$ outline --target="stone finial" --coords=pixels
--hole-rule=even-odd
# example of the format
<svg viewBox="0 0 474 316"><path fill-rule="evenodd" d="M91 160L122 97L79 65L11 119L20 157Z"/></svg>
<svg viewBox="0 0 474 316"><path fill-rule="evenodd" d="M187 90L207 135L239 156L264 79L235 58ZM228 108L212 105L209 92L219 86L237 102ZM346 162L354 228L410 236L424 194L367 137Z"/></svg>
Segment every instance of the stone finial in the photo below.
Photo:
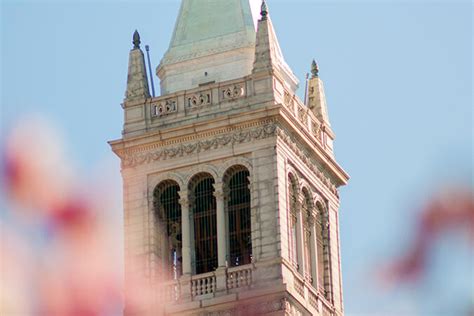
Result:
<svg viewBox="0 0 474 316"><path fill-rule="evenodd" d="M311 71L313 78L315 78L319 76L319 67L316 61L313 59L312 65L311 67Z"/></svg>
<svg viewBox="0 0 474 316"><path fill-rule="evenodd" d="M137 30L136 29L133 35L133 41L134 49L139 49L140 47L140 42L141 44L140 37L140 36Z"/></svg>
<svg viewBox="0 0 474 316"><path fill-rule="evenodd" d="M266 20L268 15L268 8L265 0L262 0L261 11L262 20Z"/></svg>

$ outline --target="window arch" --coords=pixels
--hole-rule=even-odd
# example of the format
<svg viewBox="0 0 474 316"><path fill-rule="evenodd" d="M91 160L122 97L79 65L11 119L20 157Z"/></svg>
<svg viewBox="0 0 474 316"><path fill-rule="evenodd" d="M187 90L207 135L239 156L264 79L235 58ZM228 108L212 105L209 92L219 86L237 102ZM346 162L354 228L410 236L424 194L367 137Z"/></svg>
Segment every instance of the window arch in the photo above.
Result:
<svg viewBox="0 0 474 316"><path fill-rule="evenodd" d="M318 271L318 285L319 289L323 291L324 295L327 299L331 299L330 259L329 240L328 215L326 210L324 206L319 202L316 204L317 210L316 228L317 240Z"/></svg>
<svg viewBox="0 0 474 316"><path fill-rule="evenodd" d="M229 259L229 266L236 266L248 264L252 262L252 245L251 222L251 198L249 177L250 173L244 166L232 166L226 173L224 178L227 212L228 239Z"/></svg>
<svg viewBox="0 0 474 316"><path fill-rule="evenodd" d="M189 190L191 194L191 208L193 216L194 232L194 247L195 273L198 274L214 271L217 267L218 260L217 251L217 239L216 206L216 200L214 194L214 178L209 173L202 173L193 177L189 184Z"/></svg>
<svg viewBox="0 0 474 316"><path fill-rule="evenodd" d="M298 185L296 180L292 174L289 174L288 179L288 189L289 193L288 197L289 201L289 239L290 245L289 249L290 253L290 260L295 267L298 267L298 218L297 214L298 194Z"/></svg>
<svg viewBox="0 0 474 316"><path fill-rule="evenodd" d="M157 228L158 257L162 258L162 264L163 270L167 278L177 279L182 273L182 241L181 210L181 206L179 202L179 194L180 188L178 184L171 180L166 180L157 185L153 193L153 200L155 224Z"/></svg>

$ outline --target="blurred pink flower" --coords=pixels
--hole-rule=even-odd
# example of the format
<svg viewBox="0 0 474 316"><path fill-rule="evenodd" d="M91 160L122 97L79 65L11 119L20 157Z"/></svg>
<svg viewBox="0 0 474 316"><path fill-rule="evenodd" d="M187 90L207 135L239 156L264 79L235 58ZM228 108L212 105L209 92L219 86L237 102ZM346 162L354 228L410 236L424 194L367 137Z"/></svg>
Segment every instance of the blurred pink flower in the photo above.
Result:
<svg viewBox="0 0 474 316"><path fill-rule="evenodd" d="M33 209L38 212L49 212L54 211L58 204L62 204L64 199L70 194L72 181L72 172L70 160L66 159L59 133L53 128L51 123L43 118L31 117L20 121L8 134L2 155L3 161L3 173L2 177L9 200L25 209Z"/></svg>
<svg viewBox="0 0 474 316"><path fill-rule="evenodd" d="M474 200L472 191L467 188L461 186L443 190L433 197L426 205L420 215L415 237L407 253L390 265L383 273L382 278L389 282L414 281L419 279L424 273L427 263L428 252L432 244L436 241L438 237L444 234L455 231L466 231L472 243L474 235Z"/></svg>
<svg viewBox="0 0 474 316"><path fill-rule="evenodd" d="M2 230L2 240L0 254L3 263L0 288L1 298L0 314L34 314L58 316L69 315L75 316L110 315L120 312L123 305L122 284L122 272L116 262L114 249L121 248L123 244L114 242L117 238L110 238L110 218L98 215L111 214L98 207L107 207L107 203L95 199L109 199L98 195L88 195L77 193L88 191L80 188L80 181L73 176L71 160L66 157L58 132L53 129L51 123L43 119L31 118L19 122L8 135L2 155L4 161L2 178L7 196L7 204L12 215L12 226L7 230ZM18 229L24 226L36 233L29 236ZM34 236L47 235L44 241L33 240Z"/></svg>

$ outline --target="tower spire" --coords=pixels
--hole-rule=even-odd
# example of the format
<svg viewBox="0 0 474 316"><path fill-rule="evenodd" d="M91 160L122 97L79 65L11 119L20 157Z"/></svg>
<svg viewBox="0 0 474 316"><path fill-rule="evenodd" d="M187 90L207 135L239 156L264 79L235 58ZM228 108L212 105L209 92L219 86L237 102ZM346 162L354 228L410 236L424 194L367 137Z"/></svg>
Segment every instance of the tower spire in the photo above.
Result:
<svg viewBox="0 0 474 316"><path fill-rule="evenodd" d="M311 69L312 76L309 80L308 99L308 106L313 112L319 120L327 126L330 126L329 118L323 83L319 76L319 66L317 62L313 58Z"/></svg>
<svg viewBox="0 0 474 316"><path fill-rule="evenodd" d="M140 36L137 30L133 34L133 49L130 51L129 60L127 87L125 98L126 101L130 101L149 98L150 96L147 74L145 66L144 54L140 48Z"/></svg>

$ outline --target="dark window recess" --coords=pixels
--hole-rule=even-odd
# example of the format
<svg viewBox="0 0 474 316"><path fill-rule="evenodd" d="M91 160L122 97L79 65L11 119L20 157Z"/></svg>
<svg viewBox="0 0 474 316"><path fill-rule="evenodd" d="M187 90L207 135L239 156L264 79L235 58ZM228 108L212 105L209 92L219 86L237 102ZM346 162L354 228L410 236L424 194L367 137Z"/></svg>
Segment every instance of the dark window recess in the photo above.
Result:
<svg viewBox="0 0 474 316"><path fill-rule="evenodd" d="M198 180L193 190L194 196L193 212L194 216L195 257L195 264L196 274L206 273L213 271L217 268L217 235L216 212L216 201L214 195L214 181L212 177L204 176L203 178Z"/></svg>
<svg viewBox="0 0 474 316"><path fill-rule="evenodd" d="M252 247L251 224L251 202L249 186L249 173L246 169L235 173L231 176L228 185L228 218L229 244L230 266L237 266L251 263L252 259Z"/></svg>
<svg viewBox="0 0 474 316"><path fill-rule="evenodd" d="M182 275L182 241L181 218L181 207L179 203L179 186L175 183L171 181L165 181L157 187L154 193L154 204L155 216L158 226L158 233L165 238L159 238L160 242L161 251L164 255L165 272L169 278L176 279Z"/></svg>

